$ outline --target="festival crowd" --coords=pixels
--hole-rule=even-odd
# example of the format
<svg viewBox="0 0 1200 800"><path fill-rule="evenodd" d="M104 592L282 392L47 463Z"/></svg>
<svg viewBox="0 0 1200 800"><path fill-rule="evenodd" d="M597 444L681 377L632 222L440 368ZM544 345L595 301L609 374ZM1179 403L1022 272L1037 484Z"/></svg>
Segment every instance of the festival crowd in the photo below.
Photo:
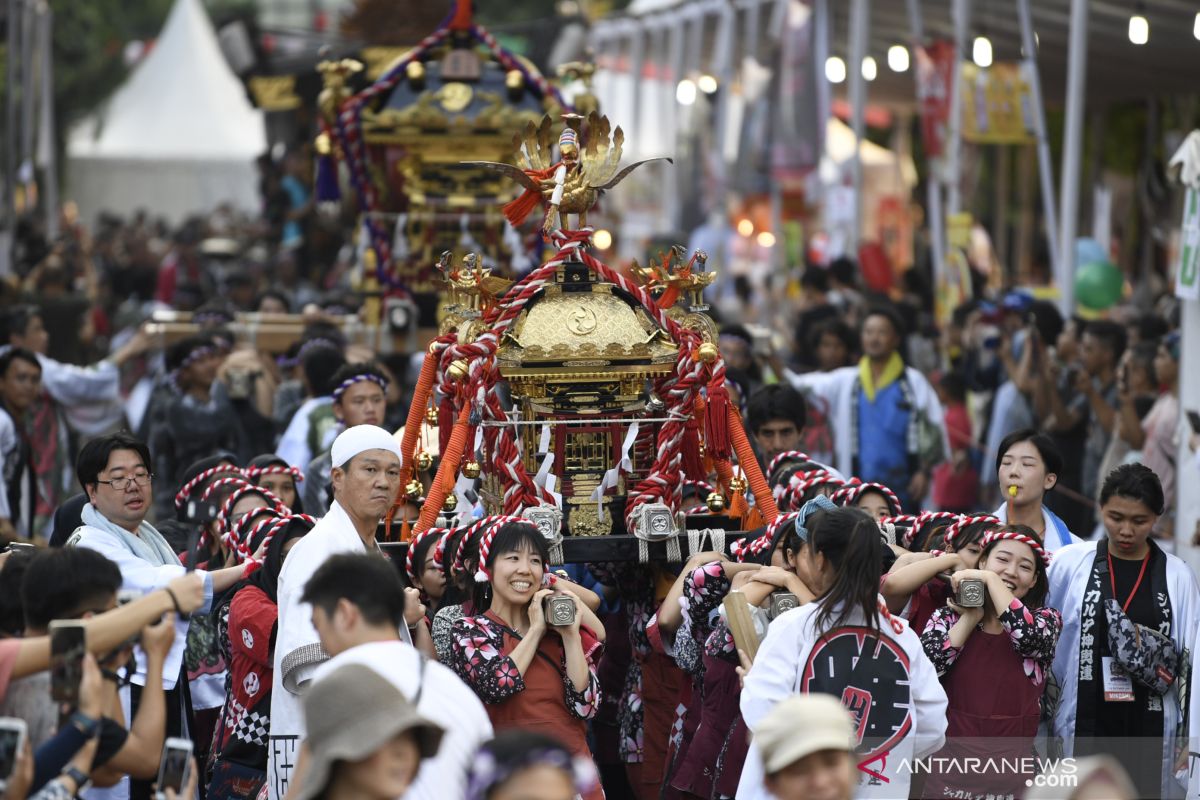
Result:
<svg viewBox="0 0 1200 800"><path fill-rule="evenodd" d="M377 530L402 487L400 438L420 357L375 353L349 341L328 316L359 311L342 267L353 255L321 238L303 196L290 206L285 194L275 215L254 224L222 212L171 231L146 219L104 220L93 240L78 226L32 253L0 311L0 538L13 544L0 559L0 716L23 731L0 755L5 800L172 798L569 800L573 798L897 798L1180 797L1200 791L1188 761L1200 733L1190 690L1200 599L1194 572L1173 553L1177 455L1197 443L1180 408L1178 308L1063 320L1053 304L1018 290L980 295L936 329L919 281L889 297L871 295L848 260L798 269L785 309L770 315L776 346L765 346L753 311L718 319L728 381L780 515L723 550L686 552L685 562L555 564L546 539L530 521L462 508L457 527L422 531L393 562L377 544ZM242 311L305 312L304 333L281 358L236 341L228 327ZM153 306L192 311L197 332L159 351L142 322ZM709 514L713 485L691 480L682 488L688 517ZM51 645L59 630L83 629L81 661ZM220 244L271 236L279 246L259 253ZM170 776L164 748L188 765Z"/></svg>

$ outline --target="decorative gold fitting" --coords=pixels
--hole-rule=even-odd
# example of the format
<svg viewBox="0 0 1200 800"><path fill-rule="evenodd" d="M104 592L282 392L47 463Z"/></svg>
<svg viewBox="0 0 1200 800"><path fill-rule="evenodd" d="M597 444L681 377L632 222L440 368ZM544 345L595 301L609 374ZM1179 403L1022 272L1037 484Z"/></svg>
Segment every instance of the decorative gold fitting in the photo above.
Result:
<svg viewBox="0 0 1200 800"><path fill-rule="evenodd" d="M433 456L426 451L420 451L415 455L414 462L417 470L421 472L426 472L430 470L433 464Z"/></svg>
<svg viewBox="0 0 1200 800"><path fill-rule="evenodd" d="M471 460L464 463L462 470L462 474L469 479L475 479L479 477L481 473L481 466L478 461Z"/></svg>
<svg viewBox="0 0 1200 800"><path fill-rule="evenodd" d="M448 511L452 511L456 510L458 503L457 495L453 493L449 493L446 497L443 506L444 510Z"/></svg>
<svg viewBox="0 0 1200 800"><path fill-rule="evenodd" d="M703 363L710 364L714 363L718 359L719 351L716 345L710 342L705 342L698 347L697 352L699 358Z"/></svg>
<svg viewBox="0 0 1200 800"><path fill-rule="evenodd" d="M722 511L726 508L726 503L724 497L718 492L711 492L706 499L706 505L711 512L718 513Z"/></svg>
<svg viewBox="0 0 1200 800"><path fill-rule="evenodd" d="M406 494L409 498L414 500L419 499L423 492L423 486L421 482L417 480L411 480L406 487Z"/></svg>
<svg viewBox="0 0 1200 800"><path fill-rule="evenodd" d="M457 359L451 363L447 370L447 374L450 379L456 381L460 381L465 380L469 372L469 366L467 361L463 359Z"/></svg>

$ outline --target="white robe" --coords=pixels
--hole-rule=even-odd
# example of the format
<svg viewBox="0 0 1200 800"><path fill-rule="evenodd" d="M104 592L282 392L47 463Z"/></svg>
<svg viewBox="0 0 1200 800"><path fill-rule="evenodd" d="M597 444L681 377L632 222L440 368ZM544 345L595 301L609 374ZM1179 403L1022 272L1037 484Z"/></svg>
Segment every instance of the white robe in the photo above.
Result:
<svg viewBox="0 0 1200 800"><path fill-rule="evenodd" d="M860 782L854 795L859 800L867 798L906 798L909 792L912 760L937 751L945 742L947 698L934 667L925 654L918 636L902 620L903 630L899 635L893 634L886 620L880 617L878 621L885 635L901 648L907 657L911 696L909 710L911 725L907 733L891 750L883 764L877 760L864 766L886 777L887 783L872 783L869 775L862 771L857 772ZM809 603L786 613L772 622L745 681L739 707L751 733L779 702L799 691L803 669L819 637L815 625L819 604ZM769 800L771 796L765 786L760 752L752 740L742 773L737 793L738 800ZM847 625L862 625L861 613L855 613Z"/></svg>
<svg viewBox="0 0 1200 800"><path fill-rule="evenodd" d="M279 800L285 793L298 750L298 743L305 733L300 692L305 684L311 680L318 666L329 658L320 647L319 637L311 621L311 605L300 601L306 584L315 571L331 556L343 553L365 553L366 549L353 523L343 508L335 500L326 515L316 523L312 531L298 541L289 553L280 572L277 589L279 618L274 661L268 777L269 800Z"/></svg>
<svg viewBox="0 0 1200 800"><path fill-rule="evenodd" d="M787 371L784 376L792 386L803 393L813 393L823 398L830 410L830 425L834 439L835 465L844 475L854 475L855 444L851 436L856 427L852 423L851 414L857 413L857 398L853 390L860 373L858 364L826 372L813 372L800 374ZM923 374L911 367L905 367L905 378L911 391L915 412L924 412L929 422L939 429L943 438L943 452L948 455L951 451L945 429L943 410L935 392Z"/></svg>
<svg viewBox="0 0 1200 800"><path fill-rule="evenodd" d="M329 397L320 397L307 399L294 414L288 426L284 432L276 449L276 454L291 466L304 471L317 454L312 452L309 444L310 418L315 410L322 406L331 405L333 400ZM336 433L336 428L332 428L325 434L325 440L321 444L321 452L328 452Z"/></svg>
<svg viewBox="0 0 1200 800"><path fill-rule="evenodd" d="M1084 542L1061 549L1054 554L1049 571L1050 592L1046 605L1061 610L1063 617L1063 627L1052 668L1061 692L1053 723L1053 734L1063 740L1064 755L1072 756L1077 716L1081 626L1084 594L1089 583L1099 542ZM1180 559L1170 554L1164 554L1167 559L1166 575L1171 611L1172 640L1195 653L1196 628L1200 620L1200 589L1190 568ZM1174 737L1180 718L1173 690L1163 697L1164 719L1164 737ZM1165 777L1162 797L1176 797L1183 794L1184 776L1177 774L1173 780ZM1163 769L1164 776L1174 772L1168 756L1164 756ZM1192 728L1196 730L1196 718L1192 716Z"/></svg>
<svg viewBox="0 0 1200 800"><path fill-rule="evenodd" d="M467 770L474 760L479 747L493 737L493 728L485 708L474 692L450 669L432 660L424 659L414 647L398 640L363 644L344 651L317 668L313 681L319 682L345 664L359 664L369 667L393 683L411 703L420 694L417 709L423 716L444 728L446 732L436 756L423 762L411 786L404 796L405 800L446 800L464 797Z"/></svg>
<svg viewBox="0 0 1200 800"><path fill-rule="evenodd" d="M1044 546L1047 551L1053 553L1064 547L1056 525L1049 509L1043 505L1041 509L1043 518ZM992 513L1002 524L1007 524L1008 503L1004 503ZM1085 540L1071 532L1068 528L1066 531L1070 538L1072 544L1083 543ZM1063 528L1065 529L1065 522Z"/></svg>

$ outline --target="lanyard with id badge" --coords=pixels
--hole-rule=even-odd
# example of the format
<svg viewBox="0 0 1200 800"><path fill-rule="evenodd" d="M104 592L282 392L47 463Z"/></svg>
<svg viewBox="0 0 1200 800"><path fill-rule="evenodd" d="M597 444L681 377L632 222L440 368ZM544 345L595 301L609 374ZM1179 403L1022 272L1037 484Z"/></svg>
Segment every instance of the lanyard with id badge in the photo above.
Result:
<svg viewBox="0 0 1200 800"><path fill-rule="evenodd" d="M1132 677L1113 656L1102 656L1103 693L1105 702L1133 702L1135 698ZM1150 559L1149 552L1143 560L1138 576L1130 593L1121 607L1122 613L1126 613L1142 582ZM1117 595L1111 554L1108 554L1109 577L1114 599Z"/></svg>

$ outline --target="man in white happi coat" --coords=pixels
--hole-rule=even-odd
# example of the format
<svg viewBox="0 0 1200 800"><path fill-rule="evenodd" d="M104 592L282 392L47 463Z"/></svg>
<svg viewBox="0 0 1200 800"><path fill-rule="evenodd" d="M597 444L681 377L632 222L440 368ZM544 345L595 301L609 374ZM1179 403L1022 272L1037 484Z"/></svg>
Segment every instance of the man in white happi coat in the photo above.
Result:
<svg viewBox="0 0 1200 800"><path fill-rule="evenodd" d="M401 453L395 438L385 430L374 425L359 425L344 430L331 446L333 502L325 516L294 546L283 566L278 579L279 624L274 660L269 759L267 781L270 800L284 798L305 729L300 695L320 665L329 659L312 624L312 607L301 600L307 580L331 556L341 553L379 552L374 536L380 520L393 502L400 484Z"/></svg>

